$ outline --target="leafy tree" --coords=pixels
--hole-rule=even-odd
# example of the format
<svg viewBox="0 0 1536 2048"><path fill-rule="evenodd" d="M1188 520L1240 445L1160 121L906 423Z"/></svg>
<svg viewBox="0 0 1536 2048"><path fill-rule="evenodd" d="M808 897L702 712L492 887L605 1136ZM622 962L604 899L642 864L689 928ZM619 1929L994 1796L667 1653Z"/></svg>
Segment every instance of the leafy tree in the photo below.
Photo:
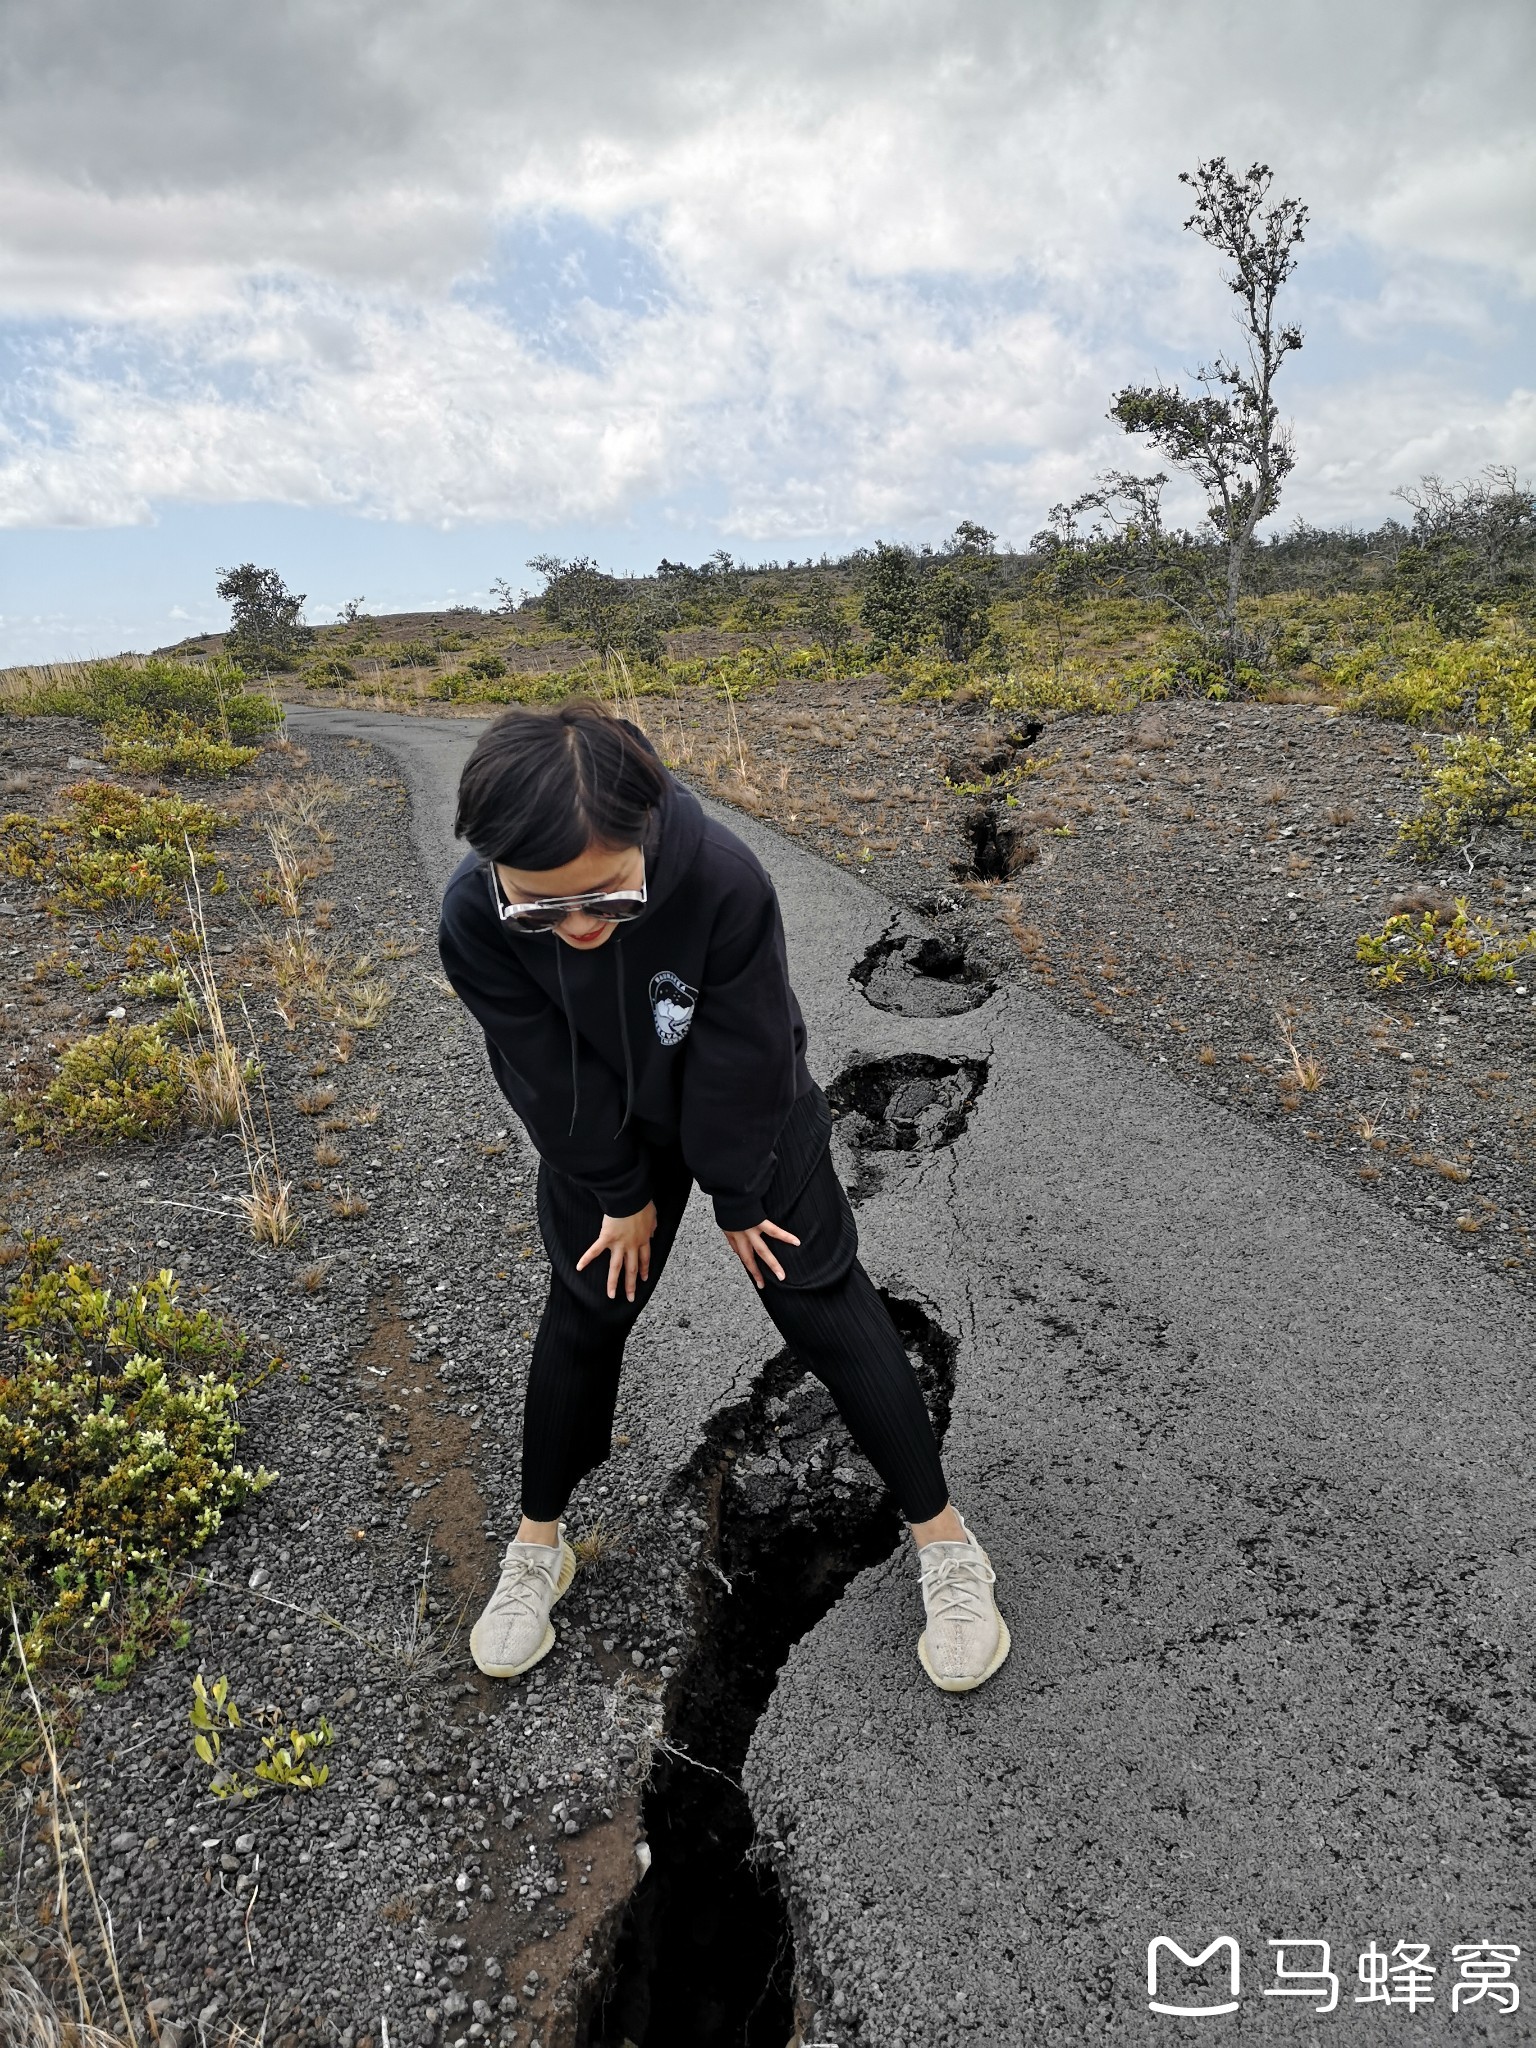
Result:
<svg viewBox="0 0 1536 2048"><path fill-rule="evenodd" d="M1145 435L1170 463L1193 478L1206 494L1206 518L1220 551L1223 571L1211 613L1202 620L1230 685L1240 664L1263 650L1245 643L1237 615L1244 567L1257 525L1279 507L1282 482L1295 464L1291 438L1279 419L1272 386L1286 356L1302 347L1301 330L1276 321L1276 299L1295 268L1308 209L1292 197L1267 205L1272 172L1257 162L1239 176L1218 156L1179 176L1195 193L1195 209L1184 224L1230 262L1223 279L1237 300L1244 360L1221 355L1194 373L1199 392L1189 393L1167 384L1125 387L1117 394L1110 413L1130 435Z"/></svg>
<svg viewBox="0 0 1536 2048"><path fill-rule="evenodd" d="M665 656L665 632L679 623L678 607L674 599L665 590L633 600L625 609L620 623L621 643L625 651L641 661L659 664Z"/></svg>
<svg viewBox="0 0 1536 2048"><path fill-rule="evenodd" d="M990 626L990 605L976 578L947 566L939 566L925 577L922 590L924 616L947 661L965 663L984 645Z"/></svg>
<svg viewBox="0 0 1536 2048"><path fill-rule="evenodd" d="M1477 631L1480 605L1529 596L1536 583L1536 493L1522 486L1513 467L1490 464L1479 479L1452 486L1432 475L1395 493L1414 509L1412 530L1393 568L1393 585L1411 609L1429 616L1448 634L1465 635Z"/></svg>
<svg viewBox="0 0 1536 2048"><path fill-rule="evenodd" d="M663 633L677 622L677 606L669 591L638 594L632 584L601 569L592 557L566 559L543 554L527 564L545 578L545 587L537 601L550 621L590 644L603 661L616 652L625 652L647 661L659 661L665 653Z"/></svg>
<svg viewBox="0 0 1536 2048"><path fill-rule="evenodd" d="M859 618L871 634L871 652L877 660L892 652L915 653L921 645L925 624L921 579L911 552L900 545L878 541L867 571Z"/></svg>
<svg viewBox="0 0 1536 2048"><path fill-rule="evenodd" d="M996 553L996 534L978 523L967 519L962 519L941 551L950 556L991 557Z"/></svg>
<svg viewBox="0 0 1536 2048"><path fill-rule="evenodd" d="M232 617L225 639L225 652L230 658L252 669L279 669L291 667L297 654L313 644L313 630L301 622L304 595L289 593L278 571L248 563L220 572L216 589L218 597L232 605Z"/></svg>
<svg viewBox="0 0 1536 2048"><path fill-rule="evenodd" d="M838 601L835 586L829 577L818 574L813 578L809 590L799 605L799 621L803 629L828 658L835 660L852 638L852 629Z"/></svg>
<svg viewBox="0 0 1536 2048"><path fill-rule="evenodd" d="M527 565L545 578L545 587L538 601L548 620L591 644L602 659L619 647L622 642L626 592L622 580L601 570L594 558L580 557L567 560L547 553L531 559Z"/></svg>

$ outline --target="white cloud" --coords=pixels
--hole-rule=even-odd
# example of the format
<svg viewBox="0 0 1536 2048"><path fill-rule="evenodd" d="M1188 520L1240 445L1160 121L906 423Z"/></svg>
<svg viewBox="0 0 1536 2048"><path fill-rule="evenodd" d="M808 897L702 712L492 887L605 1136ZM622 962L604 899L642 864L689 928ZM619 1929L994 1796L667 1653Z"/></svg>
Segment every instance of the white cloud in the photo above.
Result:
<svg viewBox="0 0 1536 2048"><path fill-rule="evenodd" d="M501 7L488 0L308 0L303 10L214 10L175 0L112 10L94 0L31 0L8 11L10 62L0 89L0 290L17 376L0 432L0 524L143 523L164 503L278 502L421 522L610 520L693 492L721 505L720 530L764 544L934 525L970 508L1024 538L1048 503L1127 451L1103 420L1118 381L1181 368L1228 340L1228 304L1209 253L1181 234L1178 170L1205 153L1263 157L1314 207L1306 258L1359 248L1379 275L1354 303L1320 293L1315 314L1335 326L1330 383L1306 386L1294 502L1313 516L1379 516L1386 491L1437 448L1445 468L1529 449L1529 398L1489 386L1480 354L1536 279L1526 90L1534 17L1516 0L1450 16L1429 1L1237 11L1203 0L1164 4L790 4L762 10L610 0ZM549 335L518 324L497 265L510 227L585 220L631 239L662 286L648 305L617 309L570 296ZM1431 324L1459 347L1422 376L1377 381L1344 354Z"/></svg>

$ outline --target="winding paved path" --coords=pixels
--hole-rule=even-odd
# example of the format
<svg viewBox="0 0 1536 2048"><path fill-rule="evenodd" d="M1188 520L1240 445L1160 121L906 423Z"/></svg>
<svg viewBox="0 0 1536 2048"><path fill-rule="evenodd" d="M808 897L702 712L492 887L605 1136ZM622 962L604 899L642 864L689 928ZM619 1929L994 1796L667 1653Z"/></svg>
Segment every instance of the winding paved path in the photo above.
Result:
<svg viewBox="0 0 1536 2048"><path fill-rule="evenodd" d="M927 1685L913 1654L921 1609L908 1551L865 1573L792 1653L754 1739L746 1783L792 1897L802 1965L821 2004L807 2040L916 2048L964 2037L986 2044L1221 2039L1396 2042L1413 2026L1455 2040L1536 2041L1530 1818L1536 1539L1530 1531L1532 1327L1519 1296L1237 1115L1207 1105L1016 983L959 1018L913 1019L873 1009L848 974L894 914L874 892L748 820L731 818L776 878L818 1078L903 1051L986 1060L989 1075L967 1130L940 1152L880 1154L882 1183L859 1208L866 1261L878 1281L923 1302L960 1343L946 1462L957 1498L991 1551L1016 1647L1002 1673L977 1695L948 1699ZM687 1385L654 1324L635 1367L658 1454L683 1464L705 1419L770 1353L771 1331L743 1336L686 1255L675 1296L695 1312ZM451 790L476 724L294 710L296 732L314 717L390 748L411 781L422 858L439 879L451 864ZM1148 1944L1161 1935L1195 1955L1224 1935L1241 1949L1236 2011L1206 2026L1149 2011ZM1519 1943L1520 2010L1492 1992L1452 2016L1453 1943ZM1229 1949L1194 1976L1162 1953L1160 2004L1230 2004ZM1276 1996L1279 1939L1291 1972L1318 1968L1326 1939L1338 1995ZM1422 1944L1434 2003L1410 2014L1405 1967ZM1358 1962L1374 1943L1389 1973L1373 1999Z"/></svg>

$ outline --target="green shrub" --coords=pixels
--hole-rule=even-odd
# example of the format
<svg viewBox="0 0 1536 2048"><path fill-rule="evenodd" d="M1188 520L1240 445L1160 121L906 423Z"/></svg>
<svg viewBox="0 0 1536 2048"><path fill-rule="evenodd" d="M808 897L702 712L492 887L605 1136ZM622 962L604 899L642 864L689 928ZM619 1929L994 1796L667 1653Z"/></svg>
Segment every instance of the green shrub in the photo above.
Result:
<svg viewBox="0 0 1536 2048"><path fill-rule="evenodd" d="M1518 962L1536 950L1536 930L1514 938L1483 916L1469 916L1467 899L1457 899L1453 916L1441 926L1429 910L1416 919L1408 912L1388 918L1379 932L1358 935L1356 959L1368 967L1370 980L1379 988L1401 985L1411 970L1432 981L1443 977L1474 983L1514 981Z"/></svg>
<svg viewBox="0 0 1536 2048"><path fill-rule="evenodd" d="M60 1054L56 1078L36 1094L11 1093L2 1098L4 1117L24 1140L36 1145L54 1146L74 1140L97 1144L144 1140L165 1133L181 1121L188 1098L187 1059L165 1035L165 1023L142 1024L114 1021L101 1031L75 1040Z"/></svg>
<svg viewBox="0 0 1536 2048"><path fill-rule="evenodd" d="M1390 640L1370 642L1343 657L1333 666L1332 679L1343 691L1346 708L1371 716L1419 725L1477 725L1516 734L1529 733L1536 718L1536 644L1511 622L1503 622L1493 631L1471 640L1445 639L1432 627L1421 625Z"/></svg>
<svg viewBox="0 0 1536 2048"><path fill-rule="evenodd" d="M50 675L18 696L4 700L13 710L78 716L109 729L121 728L125 733L175 730L178 719L233 744L255 741L281 723L282 710L269 696L245 689L245 672L233 661L192 662L154 655L140 661L115 660L85 664L68 676Z"/></svg>
<svg viewBox="0 0 1536 2048"><path fill-rule="evenodd" d="M434 650L424 642L418 640L400 643L386 644L380 651L385 665L392 668L407 667L430 667L435 665L436 656Z"/></svg>
<svg viewBox="0 0 1536 2048"><path fill-rule="evenodd" d="M1416 816L1399 823L1399 846L1426 859L1451 849L1471 849L1488 830L1509 822L1518 822L1524 839L1536 832L1536 740L1508 740L1479 730L1448 737L1437 763L1426 745L1413 750L1428 772Z"/></svg>
<svg viewBox="0 0 1536 2048"><path fill-rule="evenodd" d="M189 775L220 780L250 765L257 757L260 748L229 743L203 730L183 714L177 714L166 726L155 729L141 713L130 725L115 727L104 749L109 763L128 772L149 775Z"/></svg>
<svg viewBox="0 0 1536 2048"><path fill-rule="evenodd" d="M304 671L303 680L314 687L327 687L340 684L355 679L355 671L348 661L336 655L327 655L315 661Z"/></svg>
<svg viewBox="0 0 1536 2048"><path fill-rule="evenodd" d="M482 680L495 680L505 675L507 671L506 661L492 649L482 649L471 656L463 665L461 673Z"/></svg>
<svg viewBox="0 0 1536 2048"><path fill-rule="evenodd" d="M209 850L219 817L208 805L172 795L147 795L115 783L89 781L71 785L61 793L65 810L48 822L18 812L0 820L0 844L9 873L52 887L61 902L94 911L118 907L167 909L177 886L190 872L188 841L195 853Z"/></svg>
<svg viewBox="0 0 1536 2048"><path fill-rule="evenodd" d="M85 1653L121 1642L124 1626L142 1624L146 1603L166 1599L171 1568L215 1533L224 1517L274 1476L236 1462L238 1379L245 1341L204 1310L183 1310L169 1270L117 1294L87 1264L58 1265L56 1240L32 1239L24 1274L5 1293L0 1317L0 1597L14 1601L33 1668L62 1647Z"/></svg>

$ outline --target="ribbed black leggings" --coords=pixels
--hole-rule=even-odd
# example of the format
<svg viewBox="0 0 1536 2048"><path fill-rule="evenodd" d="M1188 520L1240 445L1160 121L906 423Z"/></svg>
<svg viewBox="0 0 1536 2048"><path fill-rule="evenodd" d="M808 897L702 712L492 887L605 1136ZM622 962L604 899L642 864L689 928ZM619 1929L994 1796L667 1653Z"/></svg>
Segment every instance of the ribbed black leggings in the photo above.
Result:
<svg viewBox="0 0 1536 2048"><path fill-rule="evenodd" d="M779 1142L775 1175L764 1199L765 1216L802 1239L799 1248L773 1243L786 1281L766 1273L761 1302L797 1358L825 1384L848 1428L911 1523L937 1517L949 1497L927 1408L897 1331L857 1257L857 1228L827 1148L828 1114L820 1089L800 1099ZM609 1260L605 1254L579 1274L574 1265L602 1228L600 1204L577 1184L541 1163L537 1188L538 1216L552 1269L549 1294L535 1341L526 1396L522 1453L522 1511L534 1521L556 1521L581 1477L608 1456L625 1340L661 1276L694 1183L678 1150L652 1152L658 1226L651 1244L649 1281L638 1281L635 1302L606 1296ZM721 1284L754 1290L723 1243Z"/></svg>

